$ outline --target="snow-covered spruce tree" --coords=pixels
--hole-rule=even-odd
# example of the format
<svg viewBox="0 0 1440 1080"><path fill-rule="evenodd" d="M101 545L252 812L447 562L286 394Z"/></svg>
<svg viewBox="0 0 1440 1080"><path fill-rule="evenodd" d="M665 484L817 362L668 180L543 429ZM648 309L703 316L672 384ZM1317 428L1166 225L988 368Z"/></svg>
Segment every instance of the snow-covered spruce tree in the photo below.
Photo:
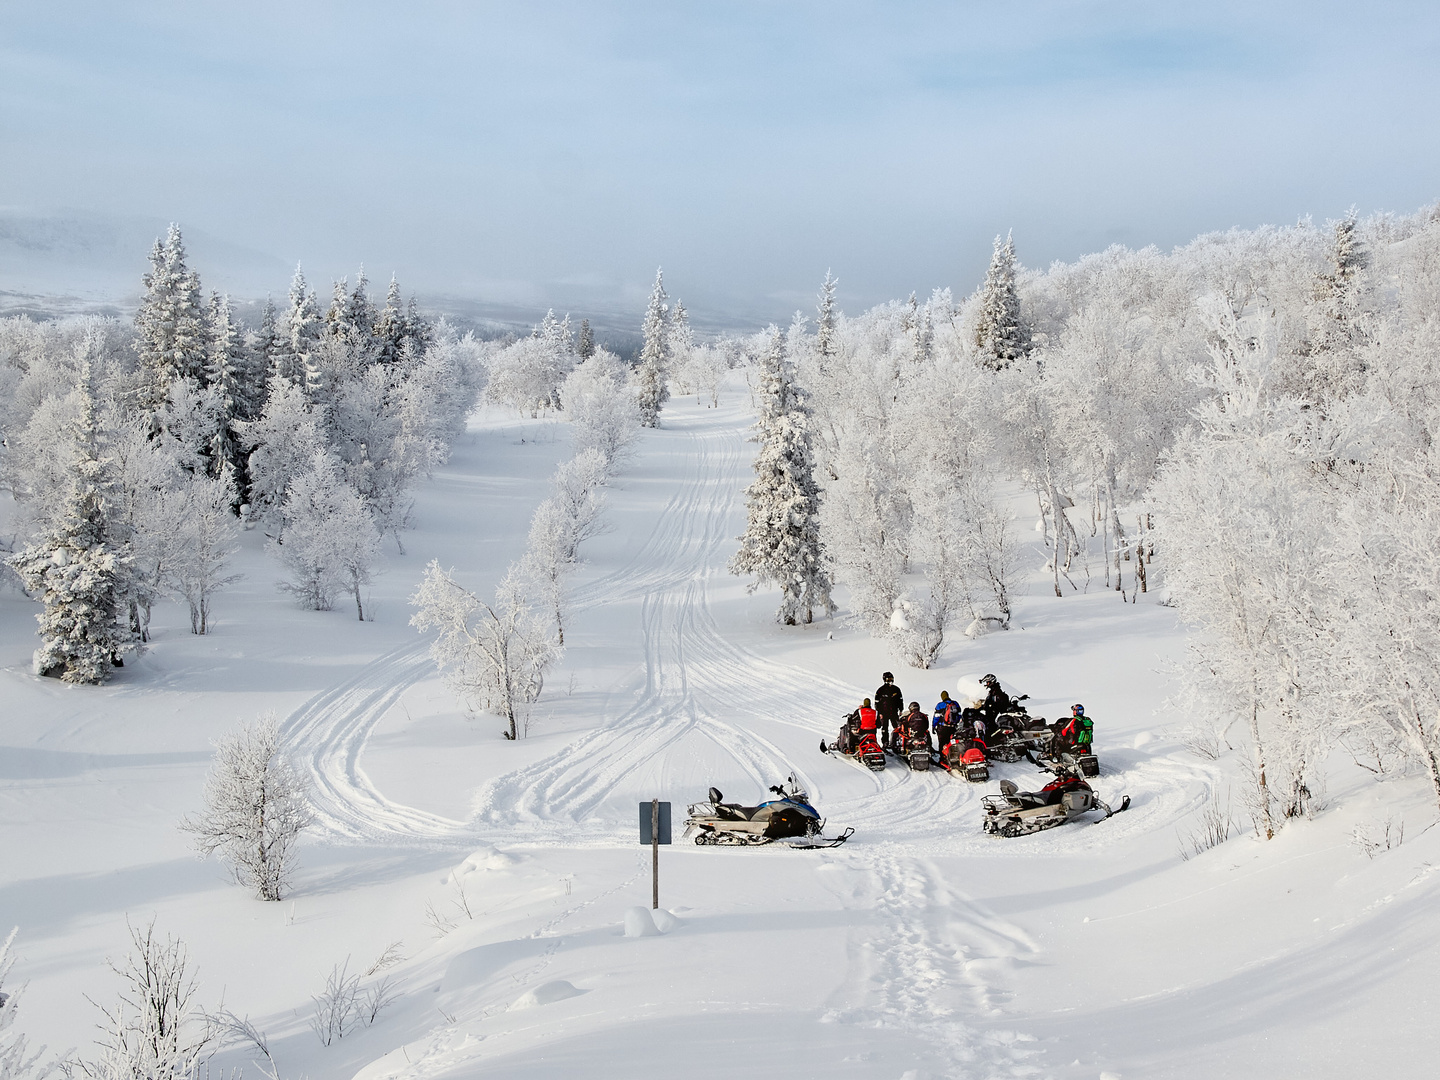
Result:
<svg viewBox="0 0 1440 1080"><path fill-rule="evenodd" d="M316 451L307 469L293 479L281 508L283 531L269 546L289 571L290 579L279 586L294 595L302 606L311 610L330 610L337 592L350 592L355 598L358 619L363 621L362 588L370 583L373 565L379 554L380 537L361 496L344 477L340 463L329 450Z"/></svg>
<svg viewBox="0 0 1440 1080"><path fill-rule="evenodd" d="M539 698L545 670L561 651L545 617L535 611L526 596L524 576L519 567L512 567L498 587L493 605L487 604L455 582L433 559L410 603L418 609L410 622L423 632L438 630L430 651L452 691L481 708L490 709L507 720L506 739L518 738L517 710Z"/></svg>
<svg viewBox="0 0 1440 1080"><path fill-rule="evenodd" d="M987 368L998 370L1008 367L1015 361L1029 355L1031 344L1030 330L1021 313L1016 281L1016 260L1013 241L1008 234L1003 243L999 237L995 238L992 259L981 291L979 315L975 325L975 344L978 362Z"/></svg>
<svg viewBox="0 0 1440 1080"><path fill-rule="evenodd" d="M353 292L347 289L347 280L342 278L334 283L332 302L325 315L323 337L344 345L353 356L354 370L362 370L377 359L380 344L375 338L376 314L367 294L367 279L361 266Z"/></svg>
<svg viewBox="0 0 1440 1080"><path fill-rule="evenodd" d="M408 337L408 328L399 286L393 275L388 287L385 305L378 314L374 327L374 336L376 344L376 358L379 363L392 366L400 362L403 348Z"/></svg>
<svg viewBox="0 0 1440 1080"><path fill-rule="evenodd" d="M809 412L795 384L780 330L773 328L758 391L760 412L756 427L759 450L753 466L756 478L746 491L747 525L739 550L730 562L730 572L740 576L754 575L751 591L760 585L779 585L783 595L776 619L787 626L811 622L816 609L827 615L834 611L818 523L819 491L814 479L809 429Z"/></svg>
<svg viewBox="0 0 1440 1080"><path fill-rule="evenodd" d="M237 425L242 417L245 403L254 396L251 361L240 329L233 320L228 296L212 294L208 316L209 344L203 381L213 392L215 412L215 431L211 441L209 473L212 477L231 477L237 498L244 502L248 484L244 457Z"/></svg>
<svg viewBox="0 0 1440 1080"><path fill-rule="evenodd" d="M66 497L55 520L29 545L8 560L28 591L43 604L39 616L41 645L34 654L33 668L37 675L58 676L66 682L96 684L106 681L135 643L124 614L132 560L111 533L116 500L114 461L105 453L104 436L93 400L88 362L82 370L80 414L73 426L73 454L68 472Z"/></svg>
<svg viewBox="0 0 1440 1080"><path fill-rule="evenodd" d="M839 314L835 302L835 291L839 283L828 269L822 287L819 305L817 309L816 337L814 346L819 371L822 376L828 375L828 366L838 349L836 337L837 321Z"/></svg>
<svg viewBox="0 0 1440 1080"><path fill-rule="evenodd" d="M181 828L195 836L195 847L206 856L218 853L238 884L255 889L260 900L281 900L294 869L296 840L313 821L307 780L284 753L278 721L269 713L218 741L214 763L205 785L203 811L182 821Z"/></svg>
<svg viewBox="0 0 1440 1080"><path fill-rule="evenodd" d="M645 427L654 428L659 426L659 413L669 397L669 368L671 356L670 327L670 315L661 269L657 273L642 327L643 343L635 378L641 425Z"/></svg>
<svg viewBox="0 0 1440 1080"><path fill-rule="evenodd" d="M587 319L582 319L578 334L578 338L576 346L576 353L580 361L587 361L595 354L596 348L593 331Z"/></svg>
<svg viewBox="0 0 1440 1080"><path fill-rule="evenodd" d="M309 289L301 267L297 264L288 295L288 306L279 328L283 348L270 375L278 375L301 387L305 385L307 369L311 356L318 344L324 324L314 291Z"/></svg>
<svg viewBox="0 0 1440 1080"><path fill-rule="evenodd" d="M239 411L241 419L248 421L257 418L263 409L267 394L268 380L282 363L287 345L281 334L278 314L272 298L268 296L262 310L260 326L249 339L250 367L246 388L247 392Z"/></svg>
<svg viewBox="0 0 1440 1080"><path fill-rule="evenodd" d="M206 364L208 337L198 275L187 266L180 228L172 223L164 241L157 240L150 255L151 271L144 276L145 291L136 314L137 350L144 378L139 403L142 409L153 412L162 405L173 382L183 378L201 379Z"/></svg>

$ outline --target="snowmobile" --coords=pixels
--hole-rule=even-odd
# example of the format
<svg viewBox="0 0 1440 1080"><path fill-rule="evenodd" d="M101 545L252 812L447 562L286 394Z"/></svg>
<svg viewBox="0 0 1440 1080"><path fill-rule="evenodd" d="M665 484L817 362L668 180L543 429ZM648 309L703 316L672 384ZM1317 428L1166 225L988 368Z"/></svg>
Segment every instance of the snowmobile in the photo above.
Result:
<svg viewBox="0 0 1440 1080"><path fill-rule="evenodd" d="M987 738L987 756L1000 762L1017 762L1026 757L1033 759L1034 754L1047 752L1055 735L1043 717L1032 717L1022 707L997 717L994 729Z"/></svg>
<svg viewBox="0 0 1440 1080"><path fill-rule="evenodd" d="M912 733L903 722L897 722L894 731L892 750L896 757L906 762L912 771L925 771L929 769L933 761L928 735Z"/></svg>
<svg viewBox="0 0 1440 1080"><path fill-rule="evenodd" d="M1037 792L1021 792L1013 781L1001 780L1001 794L986 796L983 800L985 815L982 826L986 832L1005 837L1021 836L1065 824L1092 810L1102 810L1107 818L1128 808L1131 797L1124 796L1119 807L1114 809L1098 798L1088 783L1072 769L1064 765L1056 764L1050 768L1057 778Z"/></svg>
<svg viewBox="0 0 1440 1080"><path fill-rule="evenodd" d="M989 780L989 769L986 750L981 748L977 739L968 739L958 735L942 748L941 755L943 766L953 775L973 783L983 783Z"/></svg>
<svg viewBox="0 0 1440 1080"><path fill-rule="evenodd" d="M852 714L845 718L836 740L832 743L820 742L821 753L837 753L856 761L872 771L882 771L886 766L885 753L873 730L861 730L858 726L858 716Z"/></svg>
<svg viewBox="0 0 1440 1080"><path fill-rule="evenodd" d="M1043 757L1071 769L1080 775L1086 777L1094 777L1099 775L1100 769L1097 756L1090 752L1083 752L1067 743L1062 743L1058 738L1045 752Z"/></svg>
<svg viewBox="0 0 1440 1080"><path fill-rule="evenodd" d="M684 836L694 835L696 845L762 845L778 840L792 841L787 846L799 848L833 847L843 843L853 834L853 827L836 837L823 837L824 822L791 775L785 786L775 785L768 789L778 797L753 807L724 802L722 793L714 786L708 789L708 801L690 805Z"/></svg>

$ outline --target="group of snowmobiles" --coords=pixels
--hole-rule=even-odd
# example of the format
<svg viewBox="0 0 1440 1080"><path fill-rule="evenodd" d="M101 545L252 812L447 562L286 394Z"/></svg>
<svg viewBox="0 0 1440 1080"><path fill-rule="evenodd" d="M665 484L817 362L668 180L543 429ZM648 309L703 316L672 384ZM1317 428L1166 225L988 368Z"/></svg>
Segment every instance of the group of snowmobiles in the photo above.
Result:
<svg viewBox="0 0 1440 1080"><path fill-rule="evenodd" d="M1092 748L1093 724L1080 704L1073 705L1069 718L1049 724L1043 717L1031 716L1023 703L1029 696L1009 697L993 674L980 679L985 696L964 706L943 692L932 714L924 714L915 701L904 715L898 713L903 698L888 671L872 705L870 698L846 718L834 742L820 742L821 752L847 758L869 770L885 770L888 755L915 772L937 767L971 783L989 782L991 762L1016 763L1024 759L1055 778L1037 791L1023 791L1010 779L999 780L1000 793L983 797L985 832L1011 838L1066 824L1098 809L1107 818L1128 808L1128 795L1114 808L1098 797L1085 778L1099 776L1099 762ZM752 845L783 841L796 848L834 847L850 838L853 828L829 839L823 835L824 821L791 776L787 785L770 788L777 798L752 806L724 802L721 792L711 787L708 801L691 805L686 831L700 845Z"/></svg>

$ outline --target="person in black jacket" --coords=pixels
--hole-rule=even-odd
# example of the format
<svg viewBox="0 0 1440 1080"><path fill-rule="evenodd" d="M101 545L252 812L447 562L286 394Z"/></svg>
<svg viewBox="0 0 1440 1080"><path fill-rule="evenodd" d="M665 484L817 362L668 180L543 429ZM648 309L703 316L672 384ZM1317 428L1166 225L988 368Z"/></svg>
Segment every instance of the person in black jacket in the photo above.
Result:
<svg viewBox="0 0 1440 1080"><path fill-rule="evenodd" d="M984 714L989 728L993 732L998 716L1013 711L1016 707L1015 701L1002 689L996 675L988 674L981 679L981 685L986 689L986 697L981 709Z"/></svg>
<svg viewBox="0 0 1440 1080"><path fill-rule="evenodd" d="M874 706L878 715L878 724L882 745L888 750L891 746L891 727L898 727L901 712L904 707L904 697L899 687L895 685L893 673L887 671L882 674L882 684L877 690L874 696Z"/></svg>

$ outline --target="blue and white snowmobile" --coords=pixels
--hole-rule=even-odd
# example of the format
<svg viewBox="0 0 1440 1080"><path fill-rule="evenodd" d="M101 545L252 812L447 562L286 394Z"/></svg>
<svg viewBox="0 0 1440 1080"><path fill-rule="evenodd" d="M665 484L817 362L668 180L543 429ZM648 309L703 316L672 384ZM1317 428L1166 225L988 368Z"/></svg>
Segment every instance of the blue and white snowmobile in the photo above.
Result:
<svg viewBox="0 0 1440 1080"><path fill-rule="evenodd" d="M855 830L847 829L837 837L823 837L824 821L791 775L785 786L775 785L768 789L778 797L751 807L724 802L722 793L714 786L708 790L708 801L690 805L684 836L693 834L696 845L759 845L781 840L791 847L802 848L833 847L845 842Z"/></svg>

